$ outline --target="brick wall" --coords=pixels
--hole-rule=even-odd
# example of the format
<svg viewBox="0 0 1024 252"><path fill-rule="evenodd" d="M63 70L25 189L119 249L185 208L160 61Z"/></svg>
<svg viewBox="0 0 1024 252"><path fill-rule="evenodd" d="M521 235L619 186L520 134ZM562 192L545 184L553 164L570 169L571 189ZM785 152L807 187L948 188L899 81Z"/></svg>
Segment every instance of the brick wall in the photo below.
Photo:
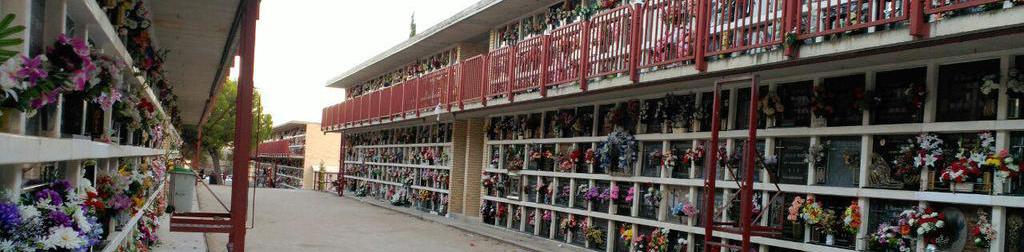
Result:
<svg viewBox="0 0 1024 252"><path fill-rule="evenodd" d="M455 120L452 125L452 144L453 148L452 155L452 164L450 176L449 212L452 213L463 213L463 199L465 179L465 172L466 162L465 157L466 147L466 130L467 120Z"/></svg>
<svg viewBox="0 0 1024 252"><path fill-rule="evenodd" d="M325 133L321 131L319 124L307 124L306 126L304 167L303 180L303 189L313 189L314 177L314 171L319 170L321 163L325 166L327 171L336 172L339 170L339 166L340 152L339 154L341 136L337 133Z"/></svg>
<svg viewBox="0 0 1024 252"><path fill-rule="evenodd" d="M465 173L464 195L463 204L465 208L464 214L467 216L479 217L481 204L481 177L485 148L484 144L485 132L484 119L478 118L467 119L465 134L466 144L464 147L467 151L465 157L466 166Z"/></svg>

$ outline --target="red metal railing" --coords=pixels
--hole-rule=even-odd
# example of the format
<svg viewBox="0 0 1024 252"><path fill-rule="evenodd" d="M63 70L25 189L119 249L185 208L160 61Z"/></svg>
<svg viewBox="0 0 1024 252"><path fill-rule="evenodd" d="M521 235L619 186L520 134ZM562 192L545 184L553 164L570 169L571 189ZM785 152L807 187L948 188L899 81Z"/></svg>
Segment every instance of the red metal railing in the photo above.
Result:
<svg viewBox="0 0 1024 252"><path fill-rule="evenodd" d="M587 51L584 64L587 78L599 77L623 73L629 71L632 44L633 16L633 10L632 6L625 5L596 16L590 20L586 40Z"/></svg>
<svg viewBox="0 0 1024 252"><path fill-rule="evenodd" d="M513 63L511 89L510 91L513 95L509 99L514 99L514 93L540 88L541 80L542 65L544 61L543 57L545 36L538 36L523 41L519 43L514 47L515 51Z"/></svg>
<svg viewBox="0 0 1024 252"><path fill-rule="evenodd" d="M510 75L512 74L512 67L515 63L515 58L512 56L516 46L508 46L494 50L488 53L486 68L487 73L485 85L487 90L485 99L489 99L498 96L507 95L509 92Z"/></svg>
<svg viewBox="0 0 1024 252"><path fill-rule="evenodd" d="M572 23L553 30L549 36L549 44L547 47L547 59L548 65L546 69L547 73L547 77L544 81L547 86L554 86L579 80L581 61L582 56L581 51L583 41L582 36L582 23Z"/></svg>
<svg viewBox="0 0 1024 252"><path fill-rule="evenodd" d="M461 80L462 78L462 63L457 63L447 68L448 73L447 75L448 77L447 82L448 88L446 97L445 102L447 106L446 110L451 111L452 107L458 107L462 100L461 94L463 84Z"/></svg>
<svg viewBox="0 0 1024 252"><path fill-rule="evenodd" d="M433 110L438 104L448 109L475 102L486 106L489 100L503 96L512 101L517 93L539 91L543 97L549 87L576 82L586 92L588 79L628 75L633 83L638 82L639 69L692 65L699 71L705 71L707 58L738 52L756 52L783 47L784 43L804 41L818 37L898 23L908 23L911 36L927 37L926 16L1001 2L997 0L815 0L793 1L763 0L648 0L644 4L628 5L604 11L587 20L562 26L547 33L479 55L377 92L356 97L326 109L322 115L327 126L350 127L380 118L419 116L423 110ZM785 46L787 56L796 57L796 48Z"/></svg>
<svg viewBox="0 0 1024 252"><path fill-rule="evenodd" d="M401 82L391 87L392 91L391 100L387 116L392 119L398 116L400 116L403 110L404 92L404 88Z"/></svg>
<svg viewBox="0 0 1024 252"><path fill-rule="evenodd" d="M406 80L402 85L404 87L403 108L403 116L406 116L410 113L415 113L417 109L418 102L417 98L418 90L418 79Z"/></svg>
<svg viewBox="0 0 1024 252"><path fill-rule="evenodd" d="M444 103L444 100L447 93L447 85L448 71L443 69L424 75L418 79L419 84L419 107L420 111L432 111L437 106Z"/></svg>
<svg viewBox="0 0 1024 252"><path fill-rule="evenodd" d="M641 13L641 26L639 56L639 68L645 68L656 67L683 62L694 58L694 42L696 38L696 17L698 12L697 0L654 0L646 3L639 12Z"/></svg>
<svg viewBox="0 0 1024 252"><path fill-rule="evenodd" d="M704 13L709 17L709 31L707 39L707 56L711 56L758 48L767 47L778 45L784 41L783 18L785 10L784 1L762 0L711 0L708 12Z"/></svg>
<svg viewBox="0 0 1024 252"><path fill-rule="evenodd" d="M898 22L908 19L903 10L909 9L909 1L891 0L816 0L807 2L800 7L801 12L800 19L800 39L805 39L875 26L890 23Z"/></svg>
<svg viewBox="0 0 1024 252"><path fill-rule="evenodd" d="M287 156L291 154L291 152L289 149L289 141L285 140L276 140L278 141L273 141L259 144L257 151L258 156Z"/></svg>
<svg viewBox="0 0 1024 252"><path fill-rule="evenodd" d="M486 55L479 55L467 59L461 63L460 80L462 86L461 90L461 97L460 101L464 104L470 102L482 102L485 90L482 85L485 81L484 74L484 64Z"/></svg>
<svg viewBox="0 0 1024 252"><path fill-rule="evenodd" d="M955 10L964 9L986 4L997 3L1004 2L1001 0L950 0L938 1L924 0L924 9L923 13L929 15L939 13L947 12Z"/></svg>

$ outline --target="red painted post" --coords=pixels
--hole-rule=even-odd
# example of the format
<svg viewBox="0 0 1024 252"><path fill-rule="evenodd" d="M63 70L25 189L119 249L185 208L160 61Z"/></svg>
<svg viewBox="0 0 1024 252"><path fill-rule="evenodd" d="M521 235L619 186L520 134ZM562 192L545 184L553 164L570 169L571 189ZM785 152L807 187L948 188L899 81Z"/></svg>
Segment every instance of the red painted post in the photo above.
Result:
<svg viewBox="0 0 1024 252"><path fill-rule="evenodd" d="M256 23L259 13L259 0L247 0L242 7L243 14L239 50L241 60L240 73L238 80L236 107L236 114L233 157L233 181L231 193L230 222L232 223L228 246L228 251L245 252L246 225L248 206L249 169L252 156L251 146L252 138L251 129L252 125L253 97L254 86L253 82Z"/></svg>
<svg viewBox="0 0 1024 252"><path fill-rule="evenodd" d="M784 3L782 17L784 26L783 27L783 43L785 48L784 55L790 58L797 58L799 50L794 45L789 45L787 39L790 35L788 34L793 33L798 39L800 34L800 11L801 7L799 2L795 1L785 1Z"/></svg>
<svg viewBox="0 0 1024 252"><path fill-rule="evenodd" d="M417 78L413 80L415 85L414 86L414 100L414 108L416 117L420 117L421 111L419 107L419 102L421 98L420 96L421 92L420 93L421 83L421 78Z"/></svg>
<svg viewBox="0 0 1024 252"><path fill-rule="evenodd" d="M924 11L925 5L924 0L910 0L909 21L909 25L910 35L916 38L924 38L929 36L930 30L925 20L925 16Z"/></svg>
<svg viewBox="0 0 1024 252"><path fill-rule="evenodd" d="M582 24L582 33L580 41L580 59L581 63L580 68L579 85L581 91L588 91L587 79L589 64L589 56L590 24L589 20L585 20Z"/></svg>
<svg viewBox="0 0 1024 252"><path fill-rule="evenodd" d="M755 74L751 79L751 85L749 109L748 112L749 116L748 137L744 154L746 162L744 166L744 181L741 189L741 214L740 219L742 230L742 251L750 251L751 244L750 240L752 225L751 221L753 218L752 213L754 165L755 159L757 152L756 146L758 115L757 111L759 95L758 77Z"/></svg>
<svg viewBox="0 0 1024 252"><path fill-rule="evenodd" d="M539 74L540 78L539 84L540 96L545 98L547 95L547 84L550 83L548 75L548 72L550 64L549 54L550 52L549 48L550 46L550 35L543 35L542 39L541 48L541 69Z"/></svg>
<svg viewBox="0 0 1024 252"><path fill-rule="evenodd" d="M507 98L510 103L514 101L513 84L515 81L515 72L517 60L516 60L518 52L518 45L509 45L507 52L508 61L509 61L508 65L507 73L508 71L507 80L505 83L505 87L507 94Z"/></svg>
<svg viewBox="0 0 1024 252"><path fill-rule="evenodd" d="M487 104L489 83L488 66L489 68L490 59L489 54L483 54L481 70L481 80L479 84L481 86L480 90L481 94L481 105L486 106Z"/></svg>
<svg viewBox="0 0 1024 252"><path fill-rule="evenodd" d="M714 93L712 117L712 129L710 143L706 149L709 153L708 158L708 164L705 168L706 172L705 179L705 194L706 198L704 204L705 245L704 251L711 251L714 226L715 199L717 163L719 148L718 144L719 140L719 133L721 126L720 113L721 93L721 83L716 82L714 86Z"/></svg>
<svg viewBox="0 0 1024 252"><path fill-rule="evenodd" d="M642 28L641 27L641 22L646 4L640 3L635 3L633 10L633 14L631 28L631 36L629 62L629 70L630 80L635 84L639 83L638 65L639 57L639 52L641 44L640 37ZM684 41L679 43L685 43Z"/></svg>
<svg viewBox="0 0 1024 252"><path fill-rule="evenodd" d="M707 38L709 26L709 22L708 9L710 0L697 0L698 2L697 10L698 12L697 16L695 50L695 68L700 72L705 72L707 69L707 65L705 57L707 48Z"/></svg>
<svg viewBox="0 0 1024 252"><path fill-rule="evenodd" d="M459 68L458 75L459 73L458 83L459 87L458 102L459 111L464 109L464 104L466 85L466 71L464 62L461 58L459 61Z"/></svg>

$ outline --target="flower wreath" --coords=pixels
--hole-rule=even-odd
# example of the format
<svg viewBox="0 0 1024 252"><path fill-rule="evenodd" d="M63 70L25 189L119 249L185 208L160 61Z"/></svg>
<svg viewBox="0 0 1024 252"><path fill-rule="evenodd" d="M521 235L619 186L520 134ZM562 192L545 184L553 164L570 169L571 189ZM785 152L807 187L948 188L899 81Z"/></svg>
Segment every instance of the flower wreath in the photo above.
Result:
<svg viewBox="0 0 1024 252"><path fill-rule="evenodd" d="M600 160L599 164L602 169L609 172L623 172L628 171L637 160L637 144L635 138L627 132L620 130L616 130L610 134L601 147L599 152Z"/></svg>

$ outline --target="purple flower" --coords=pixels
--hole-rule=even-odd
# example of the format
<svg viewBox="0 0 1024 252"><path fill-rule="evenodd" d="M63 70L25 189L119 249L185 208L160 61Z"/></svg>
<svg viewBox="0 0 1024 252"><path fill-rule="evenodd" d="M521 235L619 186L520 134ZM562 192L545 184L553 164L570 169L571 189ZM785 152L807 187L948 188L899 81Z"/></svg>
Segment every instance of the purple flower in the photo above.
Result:
<svg viewBox="0 0 1024 252"><path fill-rule="evenodd" d="M70 44L73 48L75 53L79 56L83 58L89 58L90 53L90 49L85 41L85 40L78 38L74 38L70 40Z"/></svg>
<svg viewBox="0 0 1024 252"><path fill-rule="evenodd" d="M63 205L63 200L59 193L48 188L39 191L35 193L36 201L41 201L45 199L49 199L51 205L58 206Z"/></svg>
<svg viewBox="0 0 1024 252"><path fill-rule="evenodd" d="M131 199L126 196L122 194L117 194L119 195L114 196L110 205L112 209L119 210L125 209L129 207L131 204Z"/></svg>
<svg viewBox="0 0 1024 252"><path fill-rule="evenodd" d="M12 203L0 203L0 229L4 230L4 233L13 233L8 231L15 229L21 222L21 218L18 206Z"/></svg>
<svg viewBox="0 0 1024 252"><path fill-rule="evenodd" d="M51 211L48 215L48 219L53 226L58 227L71 227L77 229L77 225L72 225L73 221L71 217L61 211Z"/></svg>
<svg viewBox="0 0 1024 252"><path fill-rule="evenodd" d="M67 192L71 191L72 187L70 182L66 180L58 180L51 183L50 188L57 192L64 194L69 193Z"/></svg>
<svg viewBox="0 0 1024 252"><path fill-rule="evenodd" d="M61 89L55 89L43 94L39 97L31 101L31 107L34 109L38 109L51 103L56 102L58 97L61 92Z"/></svg>
<svg viewBox="0 0 1024 252"><path fill-rule="evenodd" d="M22 68L16 73L16 77L26 79L30 83L30 87L35 85L39 79L43 79L48 77L48 73L42 68L43 56L38 54L36 57L30 59L22 54L22 62L23 60Z"/></svg>
<svg viewBox="0 0 1024 252"><path fill-rule="evenodd" d="M82 69L78 69L80 70L75 70L72 74L71 78L73 85L74 90L78 91L85 90L87 84L90 78L87 71Z"/></svg>

